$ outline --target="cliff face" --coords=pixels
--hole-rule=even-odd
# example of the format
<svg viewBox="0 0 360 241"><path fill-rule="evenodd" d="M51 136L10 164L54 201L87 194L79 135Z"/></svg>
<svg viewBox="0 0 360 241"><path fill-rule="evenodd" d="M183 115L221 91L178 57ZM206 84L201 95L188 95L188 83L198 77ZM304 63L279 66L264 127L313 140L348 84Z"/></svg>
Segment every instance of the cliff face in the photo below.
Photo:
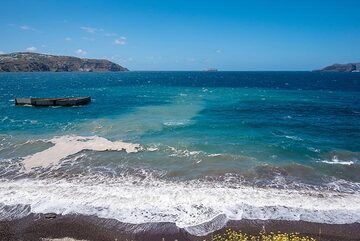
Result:
<svg viewBox="0 0 360 241"><path fill-rule="evenodd" d="M84 59L75 57L65 56L59 56L35 53L23 52L18 53L4 54L0 55L0 72L41 72L45 71L56 72L70 72L74 71L87 72L97 72L120 71L128 71L128 69L107 60L99 59Z"/></svg>
<svg viewBox="0 0 360 241"><path fill-rule="evenodd" d="M319 70L317 71L326 72L360 72L360 63L351 63L347 64L334 64L332 65Z"/></svg>

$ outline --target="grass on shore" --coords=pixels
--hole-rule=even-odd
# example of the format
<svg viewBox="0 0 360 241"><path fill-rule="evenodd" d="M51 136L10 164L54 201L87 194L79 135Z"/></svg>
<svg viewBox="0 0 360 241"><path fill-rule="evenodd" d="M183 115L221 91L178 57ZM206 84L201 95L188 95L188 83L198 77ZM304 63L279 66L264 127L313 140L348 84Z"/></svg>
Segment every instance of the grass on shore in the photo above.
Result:
<svg viewBox="0 0 360 241"><path fill-rule="evenodd" d="M257 235L249 235L240 231L236 231L229 229L227 230L226 230L224 234L219 234L214 236L211 240L212 241L317 241L314 238L306 236L302 236L298 233L289 233L291 234L285 233L260 233Z"/></svg>

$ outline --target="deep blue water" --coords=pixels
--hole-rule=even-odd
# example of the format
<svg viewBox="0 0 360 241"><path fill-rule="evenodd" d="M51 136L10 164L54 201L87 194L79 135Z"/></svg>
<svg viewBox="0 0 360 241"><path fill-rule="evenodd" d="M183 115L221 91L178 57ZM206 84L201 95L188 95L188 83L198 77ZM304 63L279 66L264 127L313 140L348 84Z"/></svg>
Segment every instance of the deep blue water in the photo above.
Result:
<svg viewBox="0 0 360 241"><path fill-rule="evenodd" d="M151 178L162 183L185 183L190 181L200 183L230 183L236 185L292 190L328 190L343 193L359 193L360 183L360 73L273 72L129 72L121 73L0 73L0 177L10 182L14 180L69 180L79 177L81 182L94 175L110 180L127 177L127 181L135 177L144 180ZM80 107L58 108L14 107L14 97L60 97L64 96L91 96L93 101L90 105ZM112 143L120 140L126 143L139 144L137 153L127 153L120 151ZM31 168L24 168L26 160ZM110 194L116 189L109 189Z"/></svg>

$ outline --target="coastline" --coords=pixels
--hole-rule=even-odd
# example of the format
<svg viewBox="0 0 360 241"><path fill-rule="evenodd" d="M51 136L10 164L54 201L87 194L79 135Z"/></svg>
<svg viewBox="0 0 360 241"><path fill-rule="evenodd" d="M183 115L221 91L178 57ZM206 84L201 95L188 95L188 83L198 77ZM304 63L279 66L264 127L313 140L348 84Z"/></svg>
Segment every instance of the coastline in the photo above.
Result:
<svg viewBox="0 0 360 241"><path fill-rule="evenodd" d="M94 216L77 215L73 214L69 215L57 215L54 219L50 214L50 217L43 214L31 214L23 218L7 221L0 221L0 240L28 240L26 241L70 238L77 240L101 240L105 241L110 240L159 241L171 241L175 240L182 241L196 241L211 240L211 236L218 233L222 233L227 229L240 230L249 234L257 234L261 231L272 232L284 232L288 233L295 232L300 233L301 235L313 237L318 241L351 241L360 240L360 223L346 224L328 224L299 221L271 220L248 220L228 221L225 226L219 230L205 236L195 236L188 233L185 229L177 227L174 223L156 223L134 224L123 223L113 219L105 219Z"/></svg>

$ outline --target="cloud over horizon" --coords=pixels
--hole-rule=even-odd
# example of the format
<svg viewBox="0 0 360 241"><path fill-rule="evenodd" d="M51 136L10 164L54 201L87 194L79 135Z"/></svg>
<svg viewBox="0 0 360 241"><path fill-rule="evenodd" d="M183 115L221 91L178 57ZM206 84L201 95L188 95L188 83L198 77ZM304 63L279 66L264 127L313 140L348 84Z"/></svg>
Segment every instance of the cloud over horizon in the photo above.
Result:
<svg viewBox="0 0 360 241"><path fill-rule="evenodd" d="M94 34L98 32L102 32L105 30L101 28L100 29L86 26L81 27L79 28L87 32L88 33Z"/></svg>
<svg viewBox="0 0 360 241"><path fill-rule="evenodd" d="M114 40L114 42L115 44L120 45L125 45L126 43L126 38L125 37L121 37Z"/></svg>
<svg viewBox="0 0 360 241"><path fill-rule="evenodd" d="M76 54L81 55L83 56L87 54L87 51L86 51L82 49L77 49L75 52Z"/></svg>
<svg viewBox="0 0 360 241"><path fill-rule="evenodd" d="M26 48L26 51L30 52L34 52L37 51L37 48L33 46Z"/></svg>

